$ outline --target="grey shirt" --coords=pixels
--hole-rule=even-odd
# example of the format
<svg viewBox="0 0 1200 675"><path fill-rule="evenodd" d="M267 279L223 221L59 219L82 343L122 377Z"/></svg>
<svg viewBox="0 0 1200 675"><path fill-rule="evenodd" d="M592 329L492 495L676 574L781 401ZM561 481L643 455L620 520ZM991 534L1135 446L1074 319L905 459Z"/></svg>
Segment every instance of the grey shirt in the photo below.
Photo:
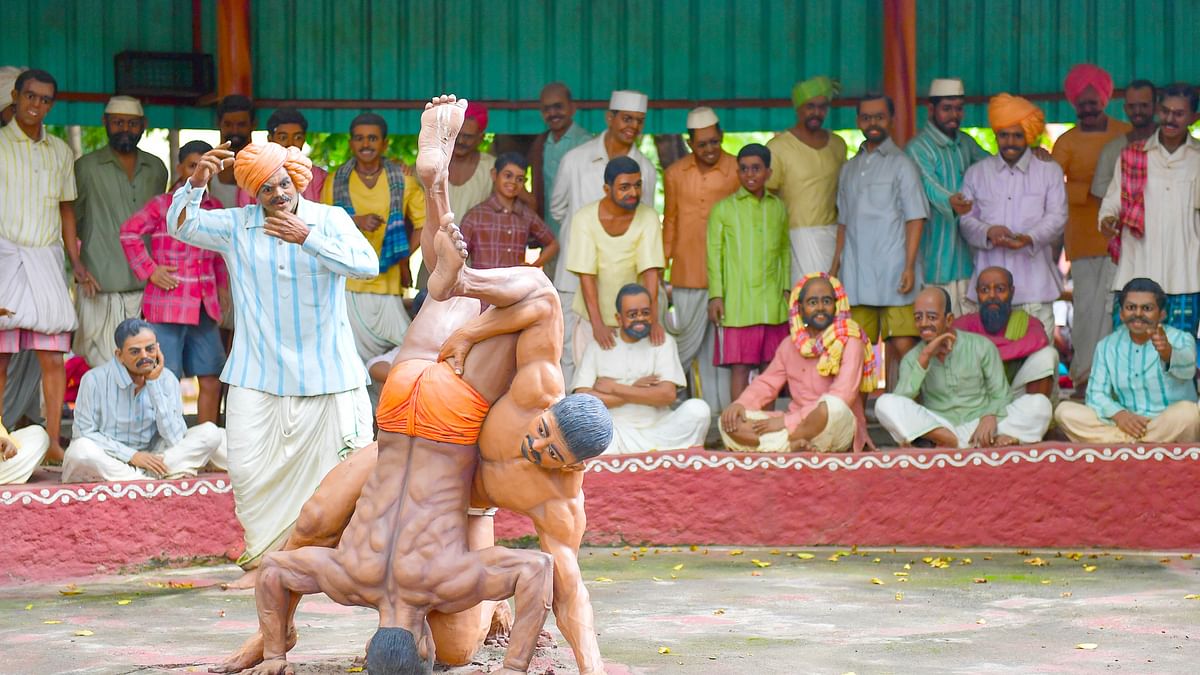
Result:
<svg viewBox="0 0 1200 675"><path fill-rule="evenodd" d="M1106 193L1109 186L1115 175L1115 168L1122 151L1128 144L1127 134L1121 134L1105 144L1098 159L1089 193L1102 200Z"/></svg>
<svg viewBox="0 0 1200 675"><path fill-rule="evenodd" d="M913 289L902 295L897 291L906 261L906 221L928 218L928 210L918 166L889 138L873 152L867 152L865 141L856 156L843 165L840 172L837 199L839 222L845 226L845 242L841 262L840 277L852 305L901 306L912 303L921 287L923 276L920 256L915 260Z"/></svg>

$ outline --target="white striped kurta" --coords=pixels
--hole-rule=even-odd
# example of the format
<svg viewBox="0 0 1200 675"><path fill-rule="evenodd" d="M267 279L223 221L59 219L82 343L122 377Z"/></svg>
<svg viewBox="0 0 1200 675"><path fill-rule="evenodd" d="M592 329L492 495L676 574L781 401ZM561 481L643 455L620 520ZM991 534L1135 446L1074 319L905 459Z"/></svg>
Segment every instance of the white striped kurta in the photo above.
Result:
<svg viewBox="0 0 1200 675"><path fill-rule="evenodd" d="M42 137L36 141L28 138L14 122L0 129L0 237L22 247L45 247L62 244L60 203L75 200L77 195L74 174L74 157L66 143L42 130Z"/></svg>

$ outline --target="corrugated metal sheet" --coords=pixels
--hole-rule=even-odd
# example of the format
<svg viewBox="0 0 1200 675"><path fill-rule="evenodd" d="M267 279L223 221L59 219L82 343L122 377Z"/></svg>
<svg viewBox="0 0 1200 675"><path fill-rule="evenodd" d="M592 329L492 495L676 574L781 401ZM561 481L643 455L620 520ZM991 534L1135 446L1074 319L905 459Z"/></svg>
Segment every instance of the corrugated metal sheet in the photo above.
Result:
<svg viewBox="0 0 1200 675"><path fill-rule="evenodd" d="M1195 36L1200 24L1200 2L1190 0L990 0L986 2L964 2L960 0L920 0L917 18L917 90L924 95L932 78L949 76L962 77L969 95L989 96L999 92L1061 93L1065 75L1073 65L1083 62L1095 63L1110 71L1119 89L1133 79L1144 78L1162 84L1178 81L1200 81L1200 51L1195 48ZM1076 114L1065 101L1042 101L1048 121L1073 122ZM986 126L986 105L969 106L967 125ZM1109 104L1108 113L1124 118L1119 99Z"/></svg>

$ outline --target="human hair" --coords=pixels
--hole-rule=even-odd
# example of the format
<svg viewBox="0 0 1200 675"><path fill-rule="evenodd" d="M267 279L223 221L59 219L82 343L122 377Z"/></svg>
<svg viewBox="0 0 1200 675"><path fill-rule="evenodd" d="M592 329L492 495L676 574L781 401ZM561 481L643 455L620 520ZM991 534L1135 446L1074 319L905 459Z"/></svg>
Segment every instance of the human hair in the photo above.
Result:
<svg viewBox="0 0 1200 675"><path fill-rule="evenodd" d="M689 139L694 140L697 129L689 128L688 127L687 131ZM716 133L720 136L723 132L721 128L719 123L715 125L714 124Z"/></svg>
<svg viewBox="0 0 1200 675"><path fill-rule="evenodd" d="M1152 93L1152 100L1157 102L1159 93L1156 86L1152 81L1145 79L1135 79L1128 84L1125 89L1126 92L1133 89L1150 89Z"/></svg>
<svg viewBox="0 0 1200 675"><path fill-rule="evenodd" d="M381 116L375 113L369 112L364 112L353 118L349 126L349 133L353 136L356 126L376 126L380 128L381 136L386 138L388 134L388 126L386 120Z"/></svg>
<svg viewBox="0 0 1200 675"><path fill-rule="evenodd" d="M303 132L307 132L308 126L308 122L306 118L299 110L289 107L284 107L276 110L271 114L266 123L266 129L269 134L273 134L278 126L282 124L296 124L300 126Z"/></svg>
<svg viewBox="0 0 1200 675"><path fill-rule="evenodd" d="M758 143L750 143L739 150L737 157L738 160L748 157L757 157L761 159L766 168L770 168L771 164L771 151L765 146Z"/></svg>
<svg viewBox="0 0 1200 675"><path fill-rule="evenodd" d="M428 655L427 663L422 661L415 638L411 632L406 629L398 627L384 627L380 626L369 641L367 651L368 673L385 673L389 675L419 675L429 671L426 666L432 666L433 654Z"/></svg>
<svg viewBox="0 0 1200 675"><path fill-rule="evenodd" d="M862 103L884 99L889 115L895 116L895 107L893 99L889 96L880 92L868 92L861 98L856 106L856 115L861 112Z"/></svg>
<svg viewBox="0 0 1200 675"><path fill-rule="evenodd" d="M216 106L216 117L218 124L226 114L234 112L248 112L252 120L255 116L255 110L252 100L248 97L238 94L231 94L221 99Z"/></svg>
<svg viewBox="0 0 1200 675"><path fill-rule="evenodd" d="M1145 292L1154 294L1157 307L1161 310L1166 309L1167 295L1161 286L1156 282L1150 279L1142 277L1130 279L1118 293L1118 306L1123 307L1128 294L1132 292Z"/></svg>
<svg viewBox="0 0 1200 675"><path fill-rule="evenodd" d="M1162 101L1168 98L1176 97L1183 98L1188 101L1191 112L1196 113L1199 103L1197 89L1191 85L1186 83L1176 83L1166 86L1162 91L1158 100Z"/></svg>
<svg viewBox="0 0 1200 675"><path fill-rule="evenodd" d="M645 287L637 283L629 283L620 288L616 296L615 305L618 313L622 312L623 302L623 298L643 294L649 297L650 293Z"/></svg>
<svg viewBox="0 0 1200 675"><path fill-rule="evenodd" d="M142 319L136 318L130 318L121 322L114 331L114 336L115 344L118 349L123 349L125 343L129 338L137 335L144 330L154 332L153 326L148 322Z"/></svg>
<svg viewBox="0 0 1200 675"><path fill-rule="evenodd" d="M49 72L39 69L30 69L22 72L16 79L14 83L14 88L17 92L21 92L25 83L31 80L49 84L53 87L54 91L53 97L56 98L58 86L56 80ZM7 95L8 91L3 93Z"/></svg>
<svg viewBox="0 0 1200 675"><path fill-rule="evenodd" d="M193 140L186 143L179 148L177 155L177 162L181 164L185 161L188 156L198 153L203 154L212 150L212 146L207 142L200 140Z"/></svg>
<svg viewBox="0 0 1200 675"><path fill-rule="evenodd" d="M638 163L628 156L619 156L610 160L606 166L604 173L604 179L605 185L612 187L617 177L624 174L641 174L641 169Z"/></svg>
<svg viewBox="0 0 1200 675"><path fill-rule="evenodd" d="M939 292L943 302L943 308L942 315L950 314L952 311L952 300L950 295L946 289L941 286L932 286Z"/></svg>
<svg viewBox="0 0 1200 675"><path fill-rule="evenodd" d="M613 432L611 415L605 405L596 397L589 394L571 394L558 401L550 408L559 430L571 453L577 461L593 458L604 452L612 442Z"/></svg>
<svg viewBox="0 0 1200 675"><path fill-rule="evenodd" d="M505 166L512 165L517 166L523 172L528 169L528 162L524 156L517 152L507 152L499 155L496 159L494 165L494 169L498 174Z"/></svg>

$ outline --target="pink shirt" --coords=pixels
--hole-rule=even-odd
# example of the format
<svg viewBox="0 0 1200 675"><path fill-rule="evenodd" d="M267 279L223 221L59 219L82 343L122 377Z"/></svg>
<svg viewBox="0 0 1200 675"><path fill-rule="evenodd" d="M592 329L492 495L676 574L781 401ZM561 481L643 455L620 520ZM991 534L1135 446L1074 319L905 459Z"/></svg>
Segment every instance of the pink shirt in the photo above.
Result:
<svg viewBox="0 0 1200 675"><path fill-rule="evenodd" d="M784 416L786 426L791 431L818 406L820 397L828 394L842 399L856 416L856 429L853 448L856 452L861 450L867 440L867 427L859 388L862 376L863 345L860 340L852 339L847 342L838 374L834 376L822 376L817 369L819 359L803 357L790 338L781 342L766 370L754 380L736 401L748 410L761 410L773 403L786 384L791 402Z"/></svg>
<svg viewBox="0 0 1200 675"><path fill-rule="evenodd" d="M121 245L135 275L141 280L148 280L158 265L172 265L178 267L174 273L180 283L174 290L166 291L151 283L146 285L143 301L143 316L149 322L199 325L202 304L212 320L220 322L221 310L217 294L217 285L228 283L225 265L219 254L187 244L170 236L166 228L166 214L174 195L167 193L153 198L120 227ZM223 209L221 203L206 193L201 206L205 209ZM144 235L150 235L150 250L148 253L143 239Z"/></svg>

